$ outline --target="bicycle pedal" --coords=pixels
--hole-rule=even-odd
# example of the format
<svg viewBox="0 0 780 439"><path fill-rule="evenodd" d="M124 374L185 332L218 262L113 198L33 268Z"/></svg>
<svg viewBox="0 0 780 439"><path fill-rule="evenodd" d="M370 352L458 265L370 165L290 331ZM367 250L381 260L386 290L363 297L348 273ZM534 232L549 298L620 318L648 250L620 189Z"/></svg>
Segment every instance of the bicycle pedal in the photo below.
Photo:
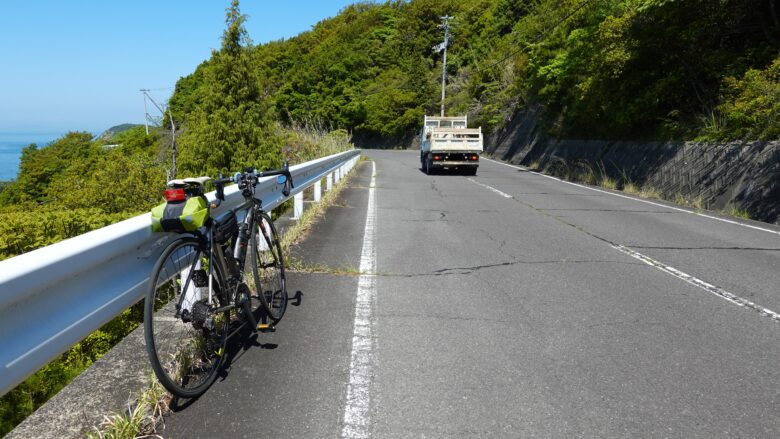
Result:
<svg viewBox="0 0 780 439"><path fill-rule="evenodd" d="M263 332L275 332L276 330L275 326L273 326L267 323L259 323L257 327L258 331Z"/></svg>

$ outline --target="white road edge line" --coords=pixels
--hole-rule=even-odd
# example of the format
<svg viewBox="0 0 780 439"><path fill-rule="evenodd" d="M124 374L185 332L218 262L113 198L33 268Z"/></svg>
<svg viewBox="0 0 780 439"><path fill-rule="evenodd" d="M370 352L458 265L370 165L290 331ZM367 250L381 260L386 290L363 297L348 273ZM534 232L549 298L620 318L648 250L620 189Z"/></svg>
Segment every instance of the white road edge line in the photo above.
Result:
<svg viewBox="0 0 780 439"><path fill-rule="evenodd" d="M369 434L370 387L373 370L373 305L375 301L376 293L375 263L376 257L374 241L375 233L376 209L375 189L376 171L376 164L372 161L372 173L369 191L366 221L360 265L360 274L356 297L349 379L346 396L341 437L346 438L367 438Z"/></svg>
<svg viewBox="0 0 780 439"><path fill-rule="evenodd" d="M488 189L500 195L505 198L513 198L513 196L503 192L497 189L485 184L478 182L471 178L467 179L473 183Z"/></svg>
<svg viewBox="0 0 780 439"><path fill-rule="evenodd" d="M676 277L688 283L722 298L734 304L757 312L764 317L768 317L776 321L780 321L780 314L756 304L753 302L738 296L723 289L660 262L648 256L621 245L612 245L613 248L638 260Z"/></svg>
<svg viewBox="0 0 780 439"><path fill-rule="evenodd" d="M559 178L536 172L523 167L510 164L488 158L482 158L482 159L516 169L524 170L534 174L578 187L605 194L632 200L660 207L682 212L699 216L727 223L778 235L780 235L780 231L773 230L734 221L705 214L685 209L670 206L624 195L606 191L583 185L563 180Z"/></svg>

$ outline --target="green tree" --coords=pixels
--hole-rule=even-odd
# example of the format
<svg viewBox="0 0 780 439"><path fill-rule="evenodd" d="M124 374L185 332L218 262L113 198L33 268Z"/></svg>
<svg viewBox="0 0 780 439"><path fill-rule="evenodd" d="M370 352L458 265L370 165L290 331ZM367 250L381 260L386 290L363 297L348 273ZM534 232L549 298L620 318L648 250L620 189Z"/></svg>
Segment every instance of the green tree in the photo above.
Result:
<svg viewBox="0 0 780 439"><path fill-rule="evenodd" d="M245 16L240 13L238 0L233 0L226 16L227 29L223 33L221 50L212 53L212 58L205 68L200 100L194 111L186 117L184 132L180 139L180 175L210 174L214 176L217 172L242 169L247 166L266 167L278 165L281 160L281 145L274 132L268 113L269 109L251 65L249 50L251 43L244 28Z"/></svg>
<svg viewBox="0 0 780 439"><path fill-rule="evenodd" d="M737 138L744 138L762 140L780 139L780 56L767 68L762 70L754 69L748 70L741 78L731 77L724 78L723 89L725 99L718 107L706 127L705 133L711 138L726 140Z"/></svg>
<svg viewBox="0 0 780 439"><path fill-rule="evenodd" d="M91 143L92 135L84 132L70 132L43 149L39 148L34 143L23 149L20 164L19 174L17 180L8 186L0 195L0 204L10 204L28 202L44 202L49 200L48 187L55 180L63 177L65 171L71 168L78 167L84 170L90 167L99 153L99 149Z"/></svg>

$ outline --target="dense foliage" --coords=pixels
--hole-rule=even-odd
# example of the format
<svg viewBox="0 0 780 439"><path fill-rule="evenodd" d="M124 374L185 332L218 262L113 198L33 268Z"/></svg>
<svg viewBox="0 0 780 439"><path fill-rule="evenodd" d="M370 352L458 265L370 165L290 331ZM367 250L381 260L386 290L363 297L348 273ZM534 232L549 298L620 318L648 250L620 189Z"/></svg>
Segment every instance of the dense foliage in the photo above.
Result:
<svg viewBox="0 0 780 439"><path fill-rule="evenodd" d="M356 3L294 38L253 46L245 30L237 0L228 7L222 45L189 76L180 79L170 103L178 130L179 176L212 175L249 166L278 166L283 158L295 163L347 148L352 134L367 146L382 138L399 145L419 128L423 114L439 113L441 53L432 49L442 39L440 16L452 15L452 40L448 53L446 105L450 114L467 113L473 123L490 131L502 127L515 113L529 106L541 108L546 131L553 136L613 139L777 139L780 134L780 19L774 0L392 0L381 3ZM18 179L0 186L0 260L139 214L159 202L159 194L170 171L171 137L163 131L147 134L140 126L94 140L89 133L69 133L45 148L32 145L24 149ZM0 400L0 432L1 436L133 328L140 317L134 308L85 340Z"/></svg>
<svg viewBox="0 0 780 439"><path fill-rule="evenodd" d="M288 123L322 123L353 132L357 139L402 138L418 129L424 113L438 113L440 54L431 49L441 41L440 15L453 15L453 41L449 50L447 107L450 113L468 113L473 122L491 131L527 105L542 105L546 129L553 136L617 139L702 139L778 138L773 118L777 111L777 70L780 24L773 0L396 0L383 3L357 3L294 38L251 47L249 66L262 93L257 97L276 119ZM187 121L212 80L209 71L222 60L216 55L178 83L173 102L177 118Z"/></svg>
<svg viewBox="0 0 780 439"><path fill-rule="evenodd" d="M118 126L96 139L89 133L71 132L42 149L33 144L23 150L17 180L0 184L0 260L33 250L145 212L161 201L161 194L171 170L171 141L169 131L154 129L147 135L143 126ZM178 176L213 175L220 171L235 171L251 165L261 168L279 165L284 157L295 163L342 151L351 147L349 134L342 130L330 132L312 124L285 128L271 118L262 96L263 91L250 64L248 41L236 0L228 11L222 49L214 53L211 61L200 68L204 74L198 98L183 106L189 109L188 118L179 133L180 150ZM4 435L133 330L143 318L142 308L137 304L67 351L0 399L0 436Z"/></svg>
<svg viewBox="0 0 780 439"><path fill-rule="evenodd" d="M165 140L154 132L147 136L142 126L129 129L112 137L94 141L89 133L69 133L46 147L31 145L24 149L17 180L6 185L0 193L0 255L1 260L42 247L139 214L159 202L160 194L165 182ZM0 399L0 436L4 435L133 330L142 319L142 308L135 306L77 344ZM107 142L119 146L106 147Z"/></svg>

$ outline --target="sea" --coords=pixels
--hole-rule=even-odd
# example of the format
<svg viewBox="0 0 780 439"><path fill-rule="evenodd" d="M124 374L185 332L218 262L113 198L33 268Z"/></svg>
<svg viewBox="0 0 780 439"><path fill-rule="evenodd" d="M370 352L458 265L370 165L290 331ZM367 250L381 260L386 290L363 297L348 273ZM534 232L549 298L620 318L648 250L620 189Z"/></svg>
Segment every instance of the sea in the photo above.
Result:
<svg viewBox="0 0 780 439"><path fill-rule="evenodd" d="M22 149L32 143L36 143L39 148L44 146L61 137L63 133L36 133L14 132L0 132L0 181L8 181L16 179L18 172L21 153Z"/></svg>

